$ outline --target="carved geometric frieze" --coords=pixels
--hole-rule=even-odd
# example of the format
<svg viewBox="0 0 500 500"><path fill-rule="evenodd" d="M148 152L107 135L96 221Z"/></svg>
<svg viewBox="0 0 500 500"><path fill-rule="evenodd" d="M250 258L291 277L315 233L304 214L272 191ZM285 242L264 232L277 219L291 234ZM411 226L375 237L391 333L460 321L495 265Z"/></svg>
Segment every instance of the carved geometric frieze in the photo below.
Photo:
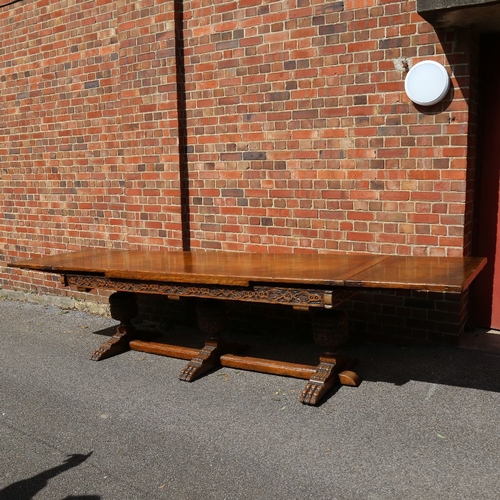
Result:
<svg viewBox="0 0 500 500"><path fill-rule="evenodd" d="M342 287L327 289L301 288L292 286L288 287L284 285L279 286L261 285L256 284L246 287L215 285L206 285L175 283L140 281L108 278L101 276L67 274L64 279L68 286L86 289L108 289L117 291L158 294L174 297L196 297L201 298L289 305L300 308L316 307L333 308L356 294L358 290Z"/></svg>

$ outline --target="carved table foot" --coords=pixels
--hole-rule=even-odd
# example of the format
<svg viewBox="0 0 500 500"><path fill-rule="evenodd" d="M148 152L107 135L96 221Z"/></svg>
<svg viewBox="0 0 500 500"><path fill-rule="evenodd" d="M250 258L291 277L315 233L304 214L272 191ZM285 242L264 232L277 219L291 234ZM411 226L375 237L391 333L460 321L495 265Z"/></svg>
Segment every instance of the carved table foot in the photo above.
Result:
<svg viewBox="0 0 500 500"><path fill-rule="evenodd" d="M129 343L137 337L137 333L131 322L137 315L138 309L135 294L124 292L116 292L109 297L110 309L111 315L113 319L120 321L120 325L118 326L115 334L101 346L92 353L91 360L97 361L108 358L126 351L130 349Z"/></svg>
<svg viewBox="0 0 500 500"><path fill-rule="evenodd" d="M206 333L209 337L204 346L200 351L184 368L178 376L179 380L190 382L195 380L208 371L219 365L221 356L230 353L234 354L241 349L237 346L231 345L217 338L225 327L227 319L226 307L222 301L214 300L199 300L196 305L196 309L198 326L202 332Z"/></svg>
<svg viewBox="0 0 500 500"><path fill-rule="evenodd" d="M208 340L195 358L192 359L182 370L178 377L180 380L190 382L196 379L219 364L220 355L222 355L218 348L218 342L215 340Z"/></svg>
<svg viewBox="0 0 500 500"><path fill-rule="evenodd" d="M302 404L313 405L318 404L321 400L335 384L339 382L343 385L358 386L361 382L361 378L354 372L347 369L354 366L356 361L354 359L345 357L320 357L320 364L318 365L314 374L310 379L301 393L299 400Z"/></svg>
<svg viewBox="0 0 500 500"><path fill-rule="evenodd" d="M182 370L178 377L180 380L190 382L195 380L205 373L220 365L220 357L227 354L238 354L245 348L241 345L229 343L220 339L210 339L205 342L205 346L199 351L198 355L193 358Z"/></svg>
<svg viewBox="0 0 500 500"><path fill-rule="evenodd" d="M361 378L351 370L356 363L355 359L336 355L337 350L347 341L349 335L347 314L343 311L331 310L329 311L321 311L314 316L313 323L313 336L316 343L325 349L324 354L320 358L320 363L306 385L299 398L300 402L310 405L316 405L338 381L343 385L358 386L361 382Z"/></svg>
<svg viewBox="0 0 500 500"><path fill-rule="evenodd" d="M94 351L90 359L96 361L102 360L127 351L129 348L130 341L135 339L135 329L130 327L127 328L122 325L119 325L115 334L106 342Z"/></svg>
<svg viewBox="0 0 500 500"><path fill-rule="evenodd" d="M325 394L332 388L336 381L338 371L335 363L320 362L314 375L310 379L300 395L299 400L302 403L310 405L316 405Z"/></svg>

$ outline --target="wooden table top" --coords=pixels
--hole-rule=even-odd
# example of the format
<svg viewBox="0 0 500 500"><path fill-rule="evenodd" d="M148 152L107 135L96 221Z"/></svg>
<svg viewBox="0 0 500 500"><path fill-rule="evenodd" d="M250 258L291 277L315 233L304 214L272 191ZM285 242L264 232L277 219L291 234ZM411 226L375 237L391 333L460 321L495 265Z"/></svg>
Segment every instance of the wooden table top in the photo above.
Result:
<svg viewBox="0 0 500 500"><path fill-rule="evenodd" d="M366 288L401 289L459 293L466 289L487 262L485 258L389 256L369 254L276 254L260 253L121 250L91 248L71 253L64 253L11 263L11 267L63 274L89 274L105 276L109 278L149 281L246 286L252 283L285 283L293 285L326 286L344 286Z"/></svg>

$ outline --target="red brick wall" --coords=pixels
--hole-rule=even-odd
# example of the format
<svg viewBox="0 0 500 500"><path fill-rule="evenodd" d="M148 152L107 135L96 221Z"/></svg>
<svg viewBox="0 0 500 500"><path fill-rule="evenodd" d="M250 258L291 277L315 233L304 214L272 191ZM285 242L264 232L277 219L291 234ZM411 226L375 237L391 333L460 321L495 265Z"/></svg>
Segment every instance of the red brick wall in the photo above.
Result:
<svg viewBox="0 0 500 500"><path fill-rule="evenodd" d="M142 2L140 10L136 2L42 2L19 2L0 9L0 99L3 112L0 118L0 162L2 167L0 243L3 262L17 257L75 249L84 246L179 246L180 234L175 55L172 2ZM11 284L11 276L18 286L33 288L33 280L37 280L36 290L44 291L39 276L3 269L0 273L4 283Z"/></svg>
<svg viewBox="0 0 500 500"><path fill-rule="evenodd" d="M414 12L416 2L376 1L207 2L195 0L186 3L186 69L189 136L194 247L260 251L363 251L423 255L461 255L463 251L467 140L468 53L459 33L448 33L441 41L432 28ZM404 94L405 67L427 56L442 63L453 73L454 97L430 110L416 108Z"/></svg>
<svg viewBox="0 0 500 500"><path fill-rule="evenodd" d="M462 255L470 246L474 159L469 126L470 66L474 45L462 32L438 33L416 13L416 1L370 0L258 0L114 1L81 2L25 0L0 7L0 236L0 264L18 258L94 246L203 249L287 252L353 251L413 255ZM414 107L403 91L407 68L426 57L445 64L452 78L453 90L443 102L431 108ZM52 277L0 267L0 285L54 293ZM184 18L184 29L176 31L176 19Z"/></svg>

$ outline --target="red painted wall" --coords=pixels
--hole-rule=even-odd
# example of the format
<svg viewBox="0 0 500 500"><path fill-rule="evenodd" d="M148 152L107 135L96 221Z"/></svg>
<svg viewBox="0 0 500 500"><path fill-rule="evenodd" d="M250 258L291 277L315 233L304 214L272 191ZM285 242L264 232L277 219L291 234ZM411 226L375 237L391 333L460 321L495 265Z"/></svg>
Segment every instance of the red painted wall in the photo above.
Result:
<svg viewBox="0 0 500 500"><path fill-rule="evenodd" d="M477 253L488 258L487 265L474 284L474 318L478 325L488 328L500 329L500 171L500 97L498 90L500 83L500 70L496 64L491 64L500 48L500 36L496 34L485 37L481 44L481 69L480 120L481 128L479 145L480 151L480 168L478 168L477 205Z"/></svg>

